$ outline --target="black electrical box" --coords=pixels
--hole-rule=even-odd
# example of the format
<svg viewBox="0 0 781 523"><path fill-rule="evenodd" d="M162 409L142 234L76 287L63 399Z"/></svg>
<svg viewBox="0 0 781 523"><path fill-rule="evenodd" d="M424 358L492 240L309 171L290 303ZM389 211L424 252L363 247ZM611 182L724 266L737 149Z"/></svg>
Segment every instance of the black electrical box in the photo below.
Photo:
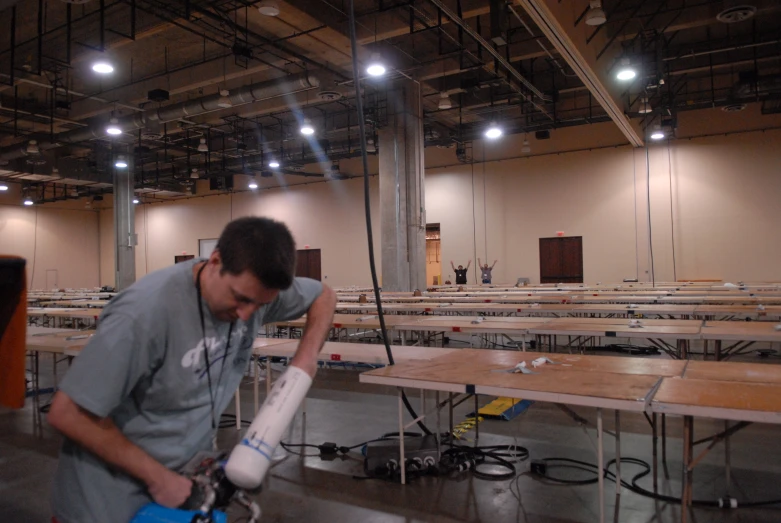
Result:
<svg viewBox="0 0 781 523"><path fill-rule="evenodd" d="M209 178L210 190L215 191L221 191L232 190L234 186L233 181L233 176L218 176Z"/></svg>
<svg viewBox="0 0 781 523"><path fill-rule="evenodd" d="M550 131L546 130L542 130L544 131L536 131L535 134L536 139L541 140L545 140L550 139Z"/></svg>
<svg viewBox="0 0 781 523"><path fill-rule="evenodd" d="M168 101L170 98L169 92L163 89L153 89L148 92L148 100L154 102L159 102L157 103Z"/></svg>

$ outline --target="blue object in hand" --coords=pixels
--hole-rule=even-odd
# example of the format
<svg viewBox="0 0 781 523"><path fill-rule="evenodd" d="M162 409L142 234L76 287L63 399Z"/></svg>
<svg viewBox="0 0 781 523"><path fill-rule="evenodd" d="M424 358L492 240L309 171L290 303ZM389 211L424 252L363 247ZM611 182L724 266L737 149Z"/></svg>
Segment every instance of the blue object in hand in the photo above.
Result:
<svg viewBox="0 0 781 523"><path fill-rule="evenodd" d="M207 521L213 523L227 523L227 518L226 514L220 511L214 510L211 515L211 519L206 519L207 517L202 512L187 510L167 508L154 503L150 503L139 510L130 523L189 523L200 520L194 520L194 517L200 515L203 519L199 521Z"/></svg>

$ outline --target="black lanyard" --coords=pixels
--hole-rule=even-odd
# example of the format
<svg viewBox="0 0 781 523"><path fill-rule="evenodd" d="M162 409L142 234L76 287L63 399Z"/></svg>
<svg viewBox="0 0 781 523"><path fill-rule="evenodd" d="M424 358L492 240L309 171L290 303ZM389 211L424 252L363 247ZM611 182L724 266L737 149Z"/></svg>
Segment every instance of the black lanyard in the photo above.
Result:
<svg viewBox="0 0 781 523"><path fill-rule="evenodd" d="M202 343L204 347L204 353L207 372L207 376L211 409L211 421L212 429L217 429L217 424L215 418L215 396L218 392L221 381L222 374L226 364L234 322L230 323L228 334L223 357L223 361L217 383L217 390L213 393L212 389L211 372L210 374L211 365L209 359L209 348L206 341L205 322L202 308L201 275L206 266L207 261L198 271L196 279L196 287L198 299L198 308L202 332Z"/></svg>

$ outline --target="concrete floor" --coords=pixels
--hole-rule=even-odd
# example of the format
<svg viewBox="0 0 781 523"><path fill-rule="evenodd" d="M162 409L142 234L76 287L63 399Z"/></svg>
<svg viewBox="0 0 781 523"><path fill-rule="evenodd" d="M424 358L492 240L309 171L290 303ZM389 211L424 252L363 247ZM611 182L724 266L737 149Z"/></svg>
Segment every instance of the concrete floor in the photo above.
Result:
<svg viewBox="0 0 781 523"><path fill-rule="evenodd" d="M352 475L364 475L360 454L332 460L288 454L280 449L275 456L276 462L259 497L263 512L262 522L322 522L345 521L378 522L497 522L560 523L598 521L597 485L561 486L542 481L528 474L528 462L517 465L521 473L513 480L486 481L465 473L456 477L420 478L405 486L381 480L357 480ZM398 429L397 398L393 389L359 384L356 370L328 369L320 372L308 399L306 419L298 415L285 441L353 445ZM49 483L56 466L60 437L39 417L30 400L22 411L0 411L0 523L49 523L48 504ZM588 409L575 409L592 424L584 429L558 408L544 404L537 404L511 422L485 420L480 426L479 445L516 443L529 449L532 458L567 457L595 463L595 411ZM753 425L732 437L733 482L729 492L743 502L781 498L781 448L777 444L781 427ZM678 506L654 501L623 489L620 498L620 512L615 520L624 523L675 522L681 520ZM695 469L694 499L714 500L726 493L723 445L717 446ZM622 454L651 462L651 441L648 423L642 416L622 414ZM734 510L693 509L694 523L719 522L781 522L781 505L767 508ZM676 497L680 493L681 419L668 420L668 481L661 475L660 492ZM695 424L696 439L724 429L721 422L699 420ZM240 436L234 428L220 430L220 447L230 448ZM246 420L252 408L251 384L242 385L242 409ZM606 505L612 521L616 499L614 483L607 483ZM455 409L455 420L460 422L470 410L471 400ZM605 444L605 459L613 458L614 440L608 435ZM51 378L50 363L42 363L42 386ZM613 430L613 412L605 412L606 429ZM625 479L640 469L626 464L623 472ZM582 477L577 471L557 470L563 477ZM244 513L232 510L231 522L238 523ZM413 405L420 405L418 391L410 391ZM639 482L641 486L651 489L650 475Z"/></svg>

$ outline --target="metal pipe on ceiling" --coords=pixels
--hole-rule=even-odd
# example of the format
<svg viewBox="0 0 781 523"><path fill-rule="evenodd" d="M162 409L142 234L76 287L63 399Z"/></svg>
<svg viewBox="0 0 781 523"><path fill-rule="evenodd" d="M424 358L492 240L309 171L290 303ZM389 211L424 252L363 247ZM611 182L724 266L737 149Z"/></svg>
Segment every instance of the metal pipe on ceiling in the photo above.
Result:
<svg viewBox="0 0 781 523"><path fill-rule="evenodd" d="M455 23L474 39L478 44L490 54L507 70L509 74L523 85L537 98L544 102L551 101L528 80L522 75L491 45L464 20L458 16L452 11L440 0L429 0L436 6L452 21ZM545 114L548 112L530 97L529 102L533 104L539 110Z"/></svg>
<svg viewBox="0 0 781 523"><path fill-rule="evenodd" d="M148 121L167 122L222 109L218 106L220 94L213 94L184 102L156 109L147 110L118 119L117 126L125 132L143 128ZM283 78L253 84L234 90L229 97L233 106L282 96L300 90L318 87L320 83L319 78L309 73L302 73ZM101 122L92 124L85 128L67 131L57 134L53 140L39 142L39 149L46 150L55 148L68 144L72 144L94 139L106 139L105 124ZM8 161L25 156L26 144L17 144L0 150L0 161Z"/></svg>

